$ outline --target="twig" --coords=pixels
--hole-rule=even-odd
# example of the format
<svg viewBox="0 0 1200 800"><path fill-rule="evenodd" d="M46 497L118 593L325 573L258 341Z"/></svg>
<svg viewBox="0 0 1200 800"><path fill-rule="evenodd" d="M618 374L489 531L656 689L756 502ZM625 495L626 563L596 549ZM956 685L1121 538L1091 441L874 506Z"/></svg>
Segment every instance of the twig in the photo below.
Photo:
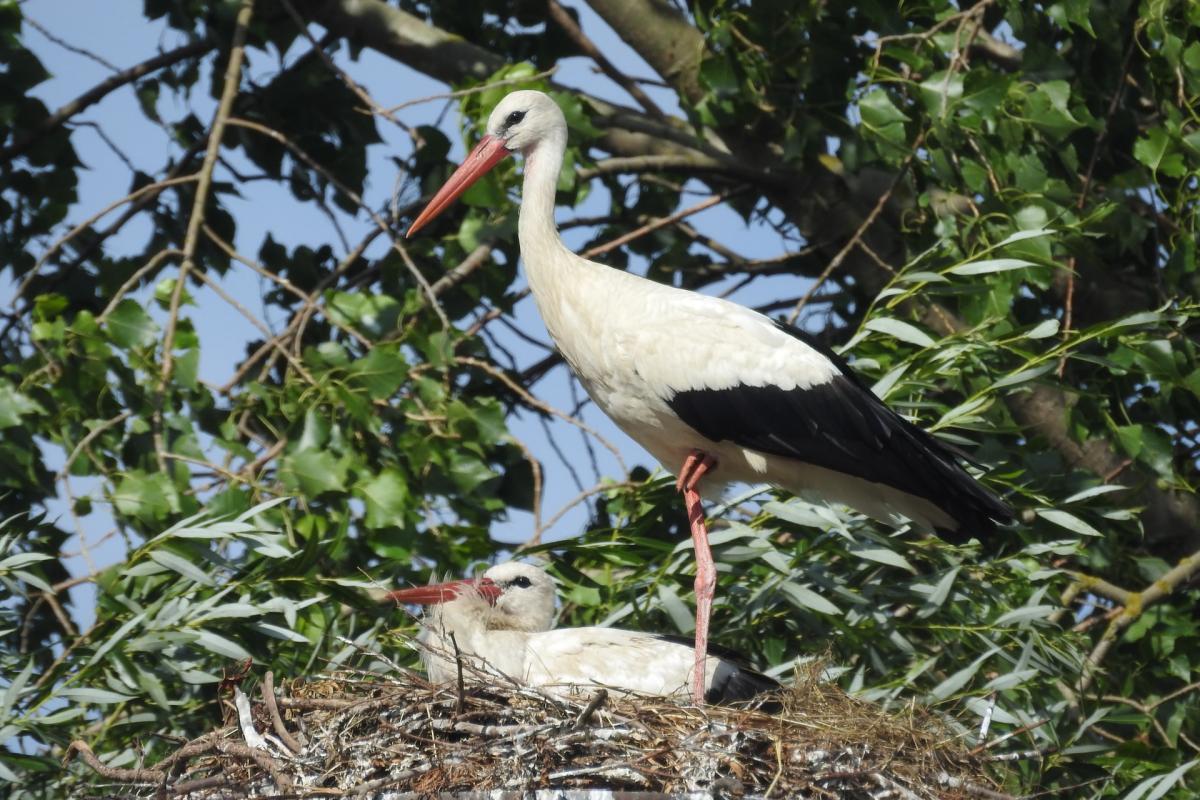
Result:
<svg viewBox="0 0 1200 800"><path fill-rule="evenodd" d="M465 699L465 689L463 671L463 661L461 652L457 643L456 637L454 631L449 631L448 635L453 648L457 672L457 697L455 713L460 715L463 710Z"/></svg>
<svg viewBox="0 0 1200 800"><path fill-rule="evenodd" d="M281 354L302 377L311 385L317 386L317 382L300 361L279 342L279 337L272 334L265 324L251 313L234 298L226 292L220 284L203 272L197 271L195 276L208 286L214 293L237 311L269 341L275 343Z"/></svg>
<svg viewBox="0 0 1200 800"><path fill-rule="evenodd" d="M156 269L166 258L181 256L183 251L169 248L160 251L150 258L147 263L134 272L116 291L106 306L97 318L97 322L102 325L106 322L107 318L124 297L148 274Z"/></svg>
<svg viewBox="0 0 1200 800"><path fill-rule="evenodd" d="M331 172L316 161L281 132L255 121L235 117L229 119L229 124L255 131L271 138L288 148L296 158L318 172L336 188L367 213L382 232L389 235L393 248L400 256L406 267L423 292L441 321L444 328L449 329L451 325L428 281L413 262L399 237L395 236L387 221L365 203L359 194L345 184Z"/></svg>
<svg viewBox="0 0 1200 800"><path fill-rule="evenodd" d="M94 428L80 440L72 450L55 479L62 480L66 475L80 453L93 441L105 431L125 421L132 414L132 410L127 410L116 416L103 422Z"/></svg>
<svg viewBox="0 0 1200 800"><path fill-rule="evenodd" d="M1014 795L996 791L969 783L961 778L943 772L938 776L938 780L941 784L974 797L984 798L986 800L1018 800Z"/></svg>
<svg viewBox="0 0 1200 800"><path fill-rule="evenodd" d="M1081 211L1084 207L1091 187L1094 171L1102 146L1108 135L1111 122L1123 95L1133 53L1136 49L1137 35L1131 35L1129 44L1126 50L1117 87L1112 96L1085 171L1082 185L1076 203L1076 209ZM1065 340L1072 335L1073 312L1076 286L1076 257L1071 255L1066 265L1066 282L1063 321L1061 336ZM1061 378L1064 376L1068 358L1064 355L1059 361L1056 374Z"/></svg>
<svg viewBox="0 0 1200 800"><path fill-rule="evenodd" d="M586 423L538 400L509 376L488 362L468 356L458 356L454 359L459 363L475 367L484 371L502 383L521 398L529 406L556 417L588 434L603 445L615 458L619 467L624 474L628 474L628 470L618 449Z"/></svg>
<svg viewBox="0 0 1200 800"><path fill-rule="evenodd" d="M520 85L536 82L554 75L559 66L555 65L549 69L532 75L504 79L475 86L465 89L425 96L383 109L386 113L391 113L417 105L435 101L455 99L509 86Z"/></svg>
<svg viewBox="0 0 1200 800"><path fill-rule="evenodd" d="M163 770L142 768L136 769L129 769L109 767L101 762L87 744L79 739L70 743L62 761L64 768L76 754L83 761L96 773L109 780L147 784L161 784L166 778L166 774Z"/></svg>
<svg viewBox="0 0 1200 800"><path fill-rule="evenodd" d="M590 258L607 252L651 233L716 205L745 190L744 186L711 196L692 206L675 212L668 216L656 219L608 242L591 248L579 254L584 258Z"/></svg>
<svg viewBox="0 0 1200 800"><path fill-rule="evenodd" d="M602 482L591 487L583 490L566 502L543 524L536 527L534 536L518 549L526 549L540 543L541 538L545 532L551 530L554 526L569 510L588 498L605 492L636 488L642 484L630 481Z"/></svg>
<svg viewBox="0 0 1200 800"><path fill-rule="evenodd" d="M143 187L110 204L78 224L56 241L42 254L18 287L13 296L12 305L15 309L16 300L20 298L48 260L54 256L65 244L101 218L122 205L136 201L148 193L155 193L170 186L194 181L198 179L198 175L189 175L163 180Z"/></svg>
<svg viewBox="0 0 1200 800"><path fill-rule="evenodd" d="M1103 661L1121 631L1139 617L1148 608L1171 594L1182 584L1200 571L1200 550L1179 560L1178 564L1142 591L1129 593L1122 612L1113 619L1083 665L1076 691L1081 694L1089 688L1094 678L1096 670Z"/></svg>
<svg viewBox="0 0 1200 800"><path fill-rule="evenodd" d="M632 80L611 62L582 30L575 20L557 0L547 0L549 15L563 30L582 52L593 60L603 73L623 88L648 114L659 119L665 119L665 115L636 82Z"/></svg>
<svg viewBox="0 0 1200 800"><path fill-rule="evenodd" d="M301 753L303 746L289 732L281 717L276 700L273 683L274 679L273 671L268 670L264 676L261 692L271 718L274 731L280 739L295 754Z"/></svg>
<svg viewBox="0 0 1200 800"><path fill-rule="evenodd" d="M158 397L153 417L153 439L160 470L166 471L165 453L166 449L163 435L162 408L174 364L173 356L174 340L181 301L188 274L193 267L200 230L205 218L205 210L224 131L238 92L247 35L253 12L253 0L242 0L237 17L221 99L211 124L207 150L199 174L199 179L182 250L182 261L171 296L162 349L162 361L159 378Z"/></svg>
<svg viewBox="0 0 1200 800"><path fill-rule="evenodd" d="M726 166L698 154L653 154L641 156L613 157L602 160L590 167L578 169L577 178L582 181L609 174L620 174L664 171L690 173L715 173L728 174L729 170Z"/></svg>
<svg viewBox="0 0 1200 800"><path fill-rule="evenodd" d="M982 13L995 0L984 0L969 8L940 20L928 28L918 32L888 35L879 37L875 40L875 48L872 62L874 70L878 68L882 52L883 45L888 43L916 39L922 42L929 42L936 33L954 23L960 23L960 27L965 24L973 17Z"/></svg>
<svg viewBox="0 0 1200 800"><path fill-rule="evenodd" d="M46 134L58 128L73 116L98 102L113 91L154 71L174 64L191 57L205 54L215 46L212 41L201 39L157 56L109 77L78 97L64 105L6 147L0 150L0 162L8 162L44 138Z"/></svg>
<svg viewBox="0 0 1200 800"><path fill-rule="evenodd" d="M432 284L431 289L433 295L439 297L444 293L465 280L478 269L491 263L490 257L494 248L494 242L487 241L480 244L457 265Z"/></svg>
<svg viewBox="0 0 1200 800"><path fill-rule="evenodd" d="M22 22L29 25L53 43L67 50L97 63L114 73L120 73L120 68L97 54L87 49L73 45L57 36L26 13L22 12Z"/></svg>
<svg viewBox="0 0 1200 800"><path fill-rule="evenodd" d="M870 212L851 237L839 250L794 307L787 320L789 324L794 324L809 301L839 267L852 249L861 242L862 237L873 224L905 175L921 147L925 137L925 130L917 136L910 151L886 190L879 198Z"/></svg>
<svg viewBox="0 0 1200 800"><path fill-rule="evenodd" d="M224 739L216 743L217 750L226 755L234 756L254 761L261 768L268 772L279 789L289 789L293 783L290 776L283 772L277 760L263 749L253 748L241 742Z"/></svg>
<svg viewBox="0 0 1200 800"><path fill-rule="evenodd" d="M578 730L586 726L596 711L604 704L608 697L608 691L602 688L597 691L588 704L573 721L571 728L573 730Z"/></svg>
<svg viewBox="0 0 1200 800"><path fill-rule="evenodd" d="M528 547L539 543L542 529L542 503L543 481L542 468L540 463L523 441L510 434L508 440L521 450L523 456L530 466L533 484L532 511L535 534L532 538L521 547Z"/></svg>

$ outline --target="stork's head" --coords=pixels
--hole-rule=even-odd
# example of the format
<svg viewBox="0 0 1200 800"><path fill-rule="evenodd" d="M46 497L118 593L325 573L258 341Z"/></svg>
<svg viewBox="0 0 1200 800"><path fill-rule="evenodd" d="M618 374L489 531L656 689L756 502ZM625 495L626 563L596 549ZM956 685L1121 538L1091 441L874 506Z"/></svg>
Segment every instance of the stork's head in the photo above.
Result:
<svg viewBox="0 0 1200 800"><path fill-rule="evenodd" d="M556 589L553 580L544 570L526 563L507 562L490 568L479 579L451 581L395 591L390 594L392 599L405 604L446 604L445 613L455 613L459 618L471 617L483 619L487 629L535 632L550 630L554 624Z"/></svg>
<svg viewBox="0 0 1200 800"><path fill-rule="evenodd" d="M520 90L509 94L495 107L488 120L485 135L413 222L405 235L410 237L448 207L470 186L506 157L519 152L529 157L541 142L550 140L560 147L565 146L567 128L564 115L556 103L546 93L530 90Z"/></svg>
<svg viewBox="0 0 1200 800"><path fill-rule="evenodd" d="M550 630L553 626L555 611L556 588L552 578L543 570L530 564L518 562L507 562L492 567L484 573L483 579L490 581L500 589L499 595L494 601L494 608L489 620L488 628L534 632Z"/></svg>
<svg viewBox="0 0 1200 800"><path fill-rule="evenodd" d="M552 136L565 134L566 124L564 116L558 105L545 93L532 90L520 90L508 94L494 109L489 117L486 129L487 135L501 141L508 152L521 152L526 153L543 140Z"/></svg>

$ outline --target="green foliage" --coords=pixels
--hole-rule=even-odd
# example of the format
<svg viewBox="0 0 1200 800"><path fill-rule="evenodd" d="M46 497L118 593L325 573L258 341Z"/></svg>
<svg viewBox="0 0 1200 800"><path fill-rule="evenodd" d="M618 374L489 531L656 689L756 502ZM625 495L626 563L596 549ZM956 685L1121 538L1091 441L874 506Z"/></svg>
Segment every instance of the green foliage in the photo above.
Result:
<svg viewBox="0 0 1200 800"><path fill-rule="evenodd" d="M649 59L684 114L672 123L595 102L537 76L576 51L570 38L547 34L544 3L400 3L441 30L442 44L387 51L441 77L458 72L462 138L469 146L493 105L515 86L551 90L572 131L558 200L568 208L596 196L609 207L585 226L592 245L642 231L603 260L692 288L718 292L731 280L792 279L764 308L789 311L841 348L880 397L987 465L985 480L1015 505L1020 522L994 541L955 547L802 499L748 494L712 512L720 582L714 624L717 638L784 676L798 659L825 658L843 686L882 703L928 703L971 745L1024 754L1007 762L1007 789L1135 799L1192 796L1200 784L1200 645L1196 553L1200 398L1196 249L1200 179L1200 6L1187 2L838 4L700 0L685 21L697 41L657 41L647 20L609 20L619 35L675 64ZM154 175L130 169L127 202L106 218L78 205L80 119L61 126L30 92L47 77L17 3L0 1L0 264L14 294L0 332L0 775L27 797L77 792L88 771L58 766L67 743L82 736L113 767L150 764L216 719L221 679L251 658L254 674L302 675L354 662L399 622L368 590L442 573L464 574L502 549L488 534L514 511L542 510L541 479L559 463L512 436L518 415L549 417L538 381L556 362L515 358L490 331L516 301L515 167L506 162L414 242L396 234L448 174L451 133L389 111L413 144L411 155L391 153L402 179L388 207L361 206L360 196L394 177L367 172L387 119L347 82L369 37L343 40L349 20L317 19L331 33L314 45L280 6L258 2L229 127L195 242L187 238L214 104L222 94L238 5L148 0L143 14L190 38L214 43L130 84L142 114L173 143ZM691 547L672 481L637 466L590 491L592 517L582 538L539 545L563 583L563 622L690 631ZM250 268L261 278L262 331L219 387L201 379L200 357L229 351L198 333L208 287ZM737 235L714 241L684 225L643 227L691 202L697 174L761 233L773 225L790 252L780 259L742 259ZM299 212L318 211L342 226L326 241L247 238L238 196L265 181ZM110 511L118 562L80 571L75 520ZM506 66L485 82L458 44L489 48ZM570 429L563 460L581 470L598 438ZM115 243L134 219L151 233L133 245ZM294 3L300 14L339 13L340 4ZM1094 604L1108 597L1123 608L1109 619Z"/></svg>

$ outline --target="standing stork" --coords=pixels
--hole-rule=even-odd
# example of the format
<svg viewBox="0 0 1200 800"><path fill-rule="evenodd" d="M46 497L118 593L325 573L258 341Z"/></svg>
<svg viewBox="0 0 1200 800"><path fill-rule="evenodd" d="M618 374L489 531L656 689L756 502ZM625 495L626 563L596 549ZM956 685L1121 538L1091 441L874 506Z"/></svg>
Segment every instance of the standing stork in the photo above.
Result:
<svg viewBox="0 0 1200 800"><path fill-rule="evenodd" d="M554 628L556 590L553 580L544 570L526 563L509 562L491 567L477 580L460 580L390 592L390 597L400 603L433 605L420 633L421 657L432 683L452 683L458 672L456 656L465 660L476 672L506 675L525 684L568 692L599 687L651 695L675 696L692 694L694 661L692 646L669 637L606 627ZM706 656L700 679L708 703L724 703L746 700L780 687L776 681L740 665L727 656Z"/></svg>
<svg viewBox="0 0 1200 800"><path fill-rule="evenodd" d="M696 554L696 666L703 662L716 579L699 492L712 497L732 482L769 483L796 494L814 494L852 507L875 518L894 523L906 518L953 541L985 536L1012 517L1009 507L977 482L958 464L959 454L883 405L838 355L802 331L725 300L668 286L576 256L561 242L554 219L556 187L567 141L567 125L559 106L545 93L525 90L508 94L492 112L483 138L408 229L409 237L448 207L469 186L505 157L519 153L526 159L518 232L528 282L546 327L562 355L596 404L668 469L677 469L677 489L683 494ZM693 692L698 703L704 694L697 667Z"/></svg>

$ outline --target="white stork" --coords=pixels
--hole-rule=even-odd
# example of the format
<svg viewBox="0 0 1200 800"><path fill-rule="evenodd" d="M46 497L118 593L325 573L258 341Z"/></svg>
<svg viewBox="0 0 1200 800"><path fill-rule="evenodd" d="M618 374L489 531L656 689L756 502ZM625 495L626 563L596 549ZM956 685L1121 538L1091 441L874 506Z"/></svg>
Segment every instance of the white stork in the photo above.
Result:
<svg viewBox="0 0 1200 800"><path fill-rule="evenodd" d="M668 286L576 256L561 242L554 219L556 185L567 141L566 119L552 98L535 90L507 94L490 115L484 137L411 225L408 237L424 226L501 159L521 152L526 159L518 231L528 282L547 329L568 364L598 406L665 466L677 470L677 488L683 493L696 553L696 663L703 661L716 578L698 488L711 497L733 482L768 483L793 493L818 495L893 524L905 519L954 541L985 536L1012 517L1008 506L974 480L957 462L961 455L887 408L837 354L804 332L728 301ZM693 692L698 701L703 691L697 679Z"/></svg>
<svg viewBox="0 0 1200 800"><path fill-rule="evenodd" d="M464 674L501 674L525 684L568 693L599 688L652 695L687 696L692 692L693 646L670 637L604 627L554 628L556 589L552 578L539 567L517 561L495 565L476 580L460 580L391 592L390 597L403 604L433 604L419 637L422 661L432 683L453 682L457 677L456 649L469 668ZM727 657L707 656L702 681L706 702L721 703L745 700L780 686L776 681L735 663Z"/></svg>

